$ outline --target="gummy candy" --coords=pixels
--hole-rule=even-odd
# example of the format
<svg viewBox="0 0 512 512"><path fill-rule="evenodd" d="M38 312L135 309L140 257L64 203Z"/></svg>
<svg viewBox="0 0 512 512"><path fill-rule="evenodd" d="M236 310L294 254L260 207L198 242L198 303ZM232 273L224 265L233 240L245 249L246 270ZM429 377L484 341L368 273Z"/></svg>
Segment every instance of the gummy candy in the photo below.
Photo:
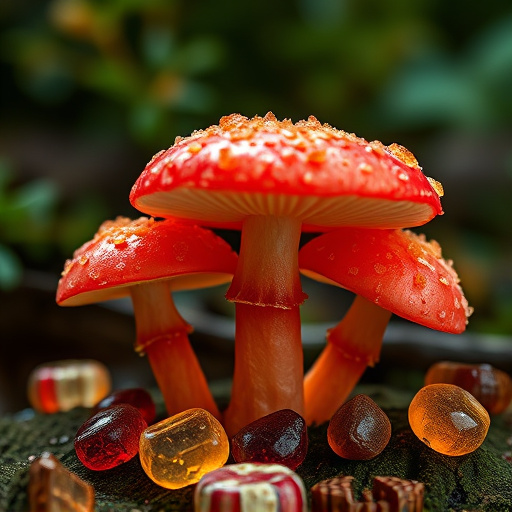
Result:
<svg viewBox="0 0 512 512"><path fill-rule="evenodd" d="M447 455L455 456L467 454L477 449L485 439L490 423L489 415L483 406L467 391L457 386L450 384L432 384L422 388L415 396L410 404L408 413L410 426L416 436L428 446L437 452Z"/></svg>
<svg viewBox="0 0 512 512"><path fill-rule="evenodd" d="M94 414L100 410L111 406L125 403L131 405L139 410L148 425L154 421L156 414L155 404L150 394L145 389L139 388L131 388L116 391L107 396L97 403L94 409Z"/></svg>
<svg viewBox="0 0 512 512"><path fill-rule="evenodd" d="M140 448L139 453L141 464L148 477L160 486L170 489L177 489L198 482L203 475L224 465L229 455L229 441L227 435L218 420L210 413L204 409L194 408L172 416L147 428L140 437Z"/></svg>
<svg viewBox="0 0 512 512"><path fill-rule="evenodd" d="M138 452L140 435L148 426L139 410L128 404L120 404L101 410L82 424L75 437L74 444L76 453L81 462L89 469L99 471L113 468L133 458Z"/></svg>
<svg viewBox="0 0 512 512"><path fill-rule="evenodd" d="M327 431L328 442L333 451L341 457L353 460L368 460L380 454L388 444L391 436L391 425L389 419L382 409L367 395L359 394L341 406L332 417L329 423Z"/></svg>
<svg viewBox="0 0 512 512"><path fill-rule="evenodd" d="M201 478L195 489L194 496L194 502L195 512L251 512L255 511L278 512L305 512L307 508L306 494L303 482L298 475L288 468L282 465L274 464L244 463L229 465L211 472Z"/></svg>
<svg viewBox="0 0 512 512"><path fill-rule="evenodd" d="M94 492L93 487L68 470L54 455L45 452L31 463L29 470L29 480L28 493L31 512L48 512L52 511L73 512L94 512Z"/></svg>
<svg viewBox="0 0 512 512"><path fill-rule="evenodd" d="M231 440L231 452L236 462L255 462L278 463L288 467L293 470L302 463L307 454L308 440L307 429L305 421L298 413L289 409L284 409L270 414L254 421L240 430Z"/></svg>
<svg viewBox="0 0 512 512"><path fill-rule="evenodd" d="M425 385L437 383L447 383L456 385L464 389L473 395L486 409L491 414L499 414L504 411L512 400L512 379L508 374L487 364L469 364L454 362L443 361L435 364L430 367L425 377Z"/></svg>
<svg viewBox="0 0 512 512"><path fill-rule="evenodd" d="M31 372L28 382L28 398L33 408L39 412L48 413L53 413L61 411L67 411L78 406L91 407L108 394L111 388L111 381L109 372L103 364L95 360L85 359L83 360L62 360L43 364L38 366Z"/></svg>

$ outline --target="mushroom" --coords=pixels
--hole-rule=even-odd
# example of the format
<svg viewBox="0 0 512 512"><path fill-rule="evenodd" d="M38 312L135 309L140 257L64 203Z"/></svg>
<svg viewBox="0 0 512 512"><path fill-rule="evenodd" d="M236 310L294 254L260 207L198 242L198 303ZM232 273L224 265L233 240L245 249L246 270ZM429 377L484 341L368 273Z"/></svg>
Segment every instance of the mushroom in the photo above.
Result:
<svg viewBox="0 0 512 512"><path fill-rule="evenodd" d="M231 435L260 417L285 408L303 413L303 360L299 306L306 297L301 287L297 258L301 231L325 231L342 226L397 228L424 224L442 211L436 182L425 177L412 155L398 145L386 146L379 142L370 142L320 123L313 117L295 124L288 120L278 121L271 112L263 118L257 116L251 119L235 114L221 118L220 123L177 140L170 148L155 155L133 186L130 197L131 204L146 214L184 218L206 226L241 230L241 244L237 268L226 298L236 303L235 366L230 403L225 415L225 426Z"/></svg>
<svg viewBox="0 0 512 512"><path fill-rule="evenodd" d="M327 333L327 345L306 375L304 382L305 392L305 418L308 424L326 422L344 402L367 367L375 364L379 358L383 336L392 313L427 327L451 333L460 333L465 330L468 318L472 312L460 286L458 277L450 261L443 260L440 245L408 230L382 230L345 228L321 235L302 246L299 255L299 265L302 273L310 278L343 287L357 294L349 310L341 321Z"/></svg>
<svg viewBox="0 0 512 512"><path fill-rule="evenodd" d="M56 300L60 306L76 306L129 296L132 300L136 325L136 351L146 353L170 415L195 407L206 409L218 417L219 411L208 387L207 381L189 341L190 326L181 317L174 303L171 292L208 287L230 282L238 259L229 244L209 230L194 225L179 223L173 220L158 221L145 217L133 220L119 216L115 221L105 221L92 239L75 251L72 259L67 261L57 289Z"/></svg>

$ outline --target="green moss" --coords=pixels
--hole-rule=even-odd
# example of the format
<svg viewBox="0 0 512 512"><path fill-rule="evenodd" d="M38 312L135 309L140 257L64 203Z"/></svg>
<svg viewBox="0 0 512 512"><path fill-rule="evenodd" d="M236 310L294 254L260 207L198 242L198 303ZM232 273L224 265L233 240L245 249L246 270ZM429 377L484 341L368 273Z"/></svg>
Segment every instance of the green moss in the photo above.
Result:
<svg viewBox="0 0 512 512"><path fill-rule="evenodd" d="M338 475L354 475L356 495L360 495L363 489L370 486L374 477L380 475L392 475L424 482L426 487L425 511L452 511L473 510L498 512L512 510L512 466L501 455L511 448L506 442L512 435L512 428L501 418L493 418L489 433L481 448L469 455L458 457L449 457L438 454L427 447L416 438L409 428L406 407L396 408L401 402L400 398L381 389L372 395L385 409L391 420L393 432L389 445L377 458L367 462L348 461L337 457L326 443L326 425L311 427L309 433L310 440L307 458L297 471L308 489L318 481ZM60 458L64 465L94 486L98 512L129 512L136 509L142 512L163 512L190 509L193 487L177 491L166 490L154 484L144 473L137 458L117 468L103 472L93 472L84 467L76 457L73 446L74 434L90 413L84 409L76 409L67 413L52 415L25 414L0 419L0 510L18 511L27 510L28 469L31 459L46 450Z"/></svg>

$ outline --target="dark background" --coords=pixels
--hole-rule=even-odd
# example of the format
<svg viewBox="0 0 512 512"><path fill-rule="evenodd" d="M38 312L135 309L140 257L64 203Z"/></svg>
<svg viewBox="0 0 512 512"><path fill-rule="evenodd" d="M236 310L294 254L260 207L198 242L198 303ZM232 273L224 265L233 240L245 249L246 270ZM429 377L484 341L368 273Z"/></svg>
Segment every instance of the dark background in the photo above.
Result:
<svg viewBox="0 0 512 512"><path fill-rule="evenodd" d="M113 365L122 383L145 384L151 379L145 363L127 349L135 336L131 317L100 307L61 310L53 302L58 276L72 251L93 235L101 221L120 215L139 216L128 202L129 189L154 153L171 145L176 137L218 122L220 117L235 111L251 117L273 111L278 118L301 119L313 114L321 121L371 140L401 143L415 154L426 174L444 183L444 214L419 230L440 242L445 257L454 260L469 302L476 308L467 332L512 336L512 8L509 0L468 1L352 0L261 0L257 2L161 0L3 0L0 5L0 343L2 348L0 380L1 411L24 407L26 375L37 362L64 357L98 357ZM304 313L310 321L328 321L324 308L313 306ZM226 376L216 363L206 370L211 378ZM221 344L220 356L230 365L230 349Z"/></svg>

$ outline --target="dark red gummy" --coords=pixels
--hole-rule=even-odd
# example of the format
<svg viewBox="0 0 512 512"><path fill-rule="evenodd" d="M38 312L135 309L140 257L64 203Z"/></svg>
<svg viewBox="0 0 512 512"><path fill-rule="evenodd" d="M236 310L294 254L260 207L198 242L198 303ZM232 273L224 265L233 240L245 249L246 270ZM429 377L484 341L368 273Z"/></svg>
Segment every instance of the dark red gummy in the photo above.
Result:
<svg viewBox="0 0 512 512"><path fill-rule="evenodd" d="M128 404L138 409L148 425L152 423L156 416L156 410L154 402L150 394L144 388L131 388L116 391L101 400L94 408L94 413L111 406L123 404Z"/></svg>
<svg viewBox="0 0 512 512"><path fill-rule="evenodd" d="M307 454L308 442L307 427L304 419L295 411L288 409L283 409L270 414L259 419L242 428L231 440L231 453L236 462L249 462L276 463L284 465L293 470L302 463Z"/></svg>
<svg viewBox="0 0 512 512"><path fill-rule="evenodd" d="M89 469L98 471L110 469L130 460L138 454L140 434L147 428L147 424L139 410L129 404L121 404L104 409L100 411L86 421L77 432L74 443L76 453L81 462Z"/></svg>
<svg viewBox="0 0 512 512"><path fill-rule="evenodd" d="M328 444L335 453L341 457L352 460L368 460L380 454L388 444L391 436L391 424L386 414L368 395L359 394L341 406L332 417L329 423L327 431Z"/></svg>

